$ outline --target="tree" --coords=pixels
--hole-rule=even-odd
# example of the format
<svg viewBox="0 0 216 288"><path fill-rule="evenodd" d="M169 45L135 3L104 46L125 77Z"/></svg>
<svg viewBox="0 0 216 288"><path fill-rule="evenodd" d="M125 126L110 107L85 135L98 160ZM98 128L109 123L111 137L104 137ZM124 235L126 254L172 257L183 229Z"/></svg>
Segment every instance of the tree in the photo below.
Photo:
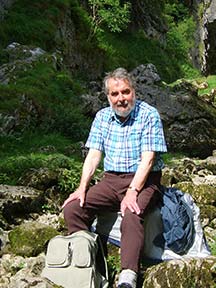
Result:
<svg viewBox="0 0 216 288"><path fill-rule="evenodd" d="M90 37L90 38L95 35L98 31L103 31L103 27L104 25L108 27L108 29L112 32L120 32L127 27L127 25L130 21L130 14L131 4L130 2L126 2L121 5L120 1L118 0L88 0L89 5L91 10L91 14L90 16L91 20L92 30Z"/></svg>

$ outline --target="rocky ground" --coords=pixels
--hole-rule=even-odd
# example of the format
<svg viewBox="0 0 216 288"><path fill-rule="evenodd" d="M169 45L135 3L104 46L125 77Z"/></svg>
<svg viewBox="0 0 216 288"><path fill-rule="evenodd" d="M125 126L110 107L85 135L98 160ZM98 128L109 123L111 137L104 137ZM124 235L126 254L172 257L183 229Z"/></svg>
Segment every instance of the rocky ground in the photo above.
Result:
<svg viewBox="0 0 216 288"><path fill-rule="evenodd" d="M45 263L45 253L48 240L57 234L64 234L66 231L60 207L60 202L54 191L55 187L41 189L44 177L49 174L37 174L35 170L35 175L31 174L32 177L38 176L37 186L41 188L22 186L12 186L0 185L0 220L1 224L0 235L1 254L0 263L0 287L5 288L26 287L46 288L57 287L40 276ZM202 225L208 244L213 247L216 237L216 210L215 206L216 200L216 156L215 154L203 160L184 158L180 160L172 159L171 163L165 169L163 175L163 184L167 186L174 186L191 195L200 209L200 218ZM216 257L211 255L205 258L194 257L175 259L157 264L151 265L144 269L142 283L143 287L147 288L156 287L181 287L186 288L193 287L215 287L216 280L215 275ZM47 203L55 203L53 211L49 211ZM116 287L113 282L112 287Z"/></svg>

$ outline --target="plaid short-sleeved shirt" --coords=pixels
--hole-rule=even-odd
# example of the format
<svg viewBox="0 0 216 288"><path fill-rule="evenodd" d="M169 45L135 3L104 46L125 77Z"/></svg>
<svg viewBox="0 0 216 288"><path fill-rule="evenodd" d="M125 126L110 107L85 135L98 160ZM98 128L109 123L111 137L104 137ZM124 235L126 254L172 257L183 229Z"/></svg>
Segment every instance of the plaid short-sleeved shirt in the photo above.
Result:
<svg viewBox="0 0 216 288"><path fill-rule="evenodd" d="M161 152L166 152L167 150L161 120L158 112L155 108L140 100L136 100L135 108L130 114L127 120L123 123L119 121L111 107L104 108L97 113L91 127L90 133L86 143L86 147L96 149L104 152L104 171L129 172L136 172L136 171L141 160L141 153L147 151L155 151L156 155L154 164L151 171L157 171L162 169L164 165L160 156Z"/></svg>

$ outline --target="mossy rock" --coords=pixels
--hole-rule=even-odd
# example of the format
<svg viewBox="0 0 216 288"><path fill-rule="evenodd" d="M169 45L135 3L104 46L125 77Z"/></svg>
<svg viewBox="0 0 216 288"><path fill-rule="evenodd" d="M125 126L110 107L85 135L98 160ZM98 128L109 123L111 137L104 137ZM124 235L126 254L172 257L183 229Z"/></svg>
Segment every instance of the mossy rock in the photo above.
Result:
<svg viewBox="0 0 216 288"><path fill-rule="evenodd" d="M28 222L30 223L25 223L17 227L11 231L9 233L10 249L13 254L18 255L29 257L33 257L36 256L45 250L46 245L47 243L50 239L58 234L57 230L47 225L35 222Z"/></svg>
<svg viewBox="0 0 216 288"><path fill-rule="evenodd" d="M216 219L216 207L212 205L203 205L201 204L199 205L200 209L200 213L201 219L209 219L209 223L210 222L215 219Z"/></svg>
<svg viewBox="0 0 216 288"><path fill-rule="evenodd" d="M215 287L215 271L216 257L211 256L203 259L201 258L197 258L185 259L166 261L160 264L148 268L144 274L144 280L143 287L148 288L152 288L156 287L165 288L170 287L181 288L204 287L206 288Z"/></svg>
<svg viewBox="0 0 216 288"><path fill-rule="evenodd" d="M196 185L190 182L180 182L176 184L175 187L181 190L186 193L188 193L193 197L195 202L198 203L210 205L214 205L216 202L216 198L215 187L208 185L204 184Z"/></svg>

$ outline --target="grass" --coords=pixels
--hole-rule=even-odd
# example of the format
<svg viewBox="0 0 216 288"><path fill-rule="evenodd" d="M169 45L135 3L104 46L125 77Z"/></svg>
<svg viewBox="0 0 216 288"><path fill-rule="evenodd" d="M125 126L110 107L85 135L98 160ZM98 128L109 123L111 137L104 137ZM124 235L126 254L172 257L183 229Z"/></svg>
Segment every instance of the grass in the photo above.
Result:
<svg viewBox="0 0 216 288"><path fill-rule="evenodd" d="M188 157L184 154L179 152L180 153L176 152L178 153L169 153L171 152L162 154L162 158L165 164L169 166L170 165L175 164L173 163L178 162L183 158Z"/></svg>
<svg viewBox="0 0 216 288"><path fill-rule="evenodd" d="M4 47L10 43L16 41L23 44L32 44L37 45L45 49L51 50L55 47L57 39L55 38L56 34L57 26L59 21L64 15L64 11L69 5L71 1L64 0L44 1L41 0L37 1L17 0L12 6L4 21L2 22L0 27L1 43Z"/></svg>
<svg viewBox="0 0 216 288"><path fill-rule="evenodd" d="M211 250L211 254L214 256L216 256L216 238L215 236L214 242L210 242L209 245Z"/></svg>
<svg viewBox="0 0 216 288"><path fill-rule="evenodd" d="M26 66L24 70L22 67L17 68L16 75L16 79L13 83L12 80L7 86L3 85L0 85L0 99L1 103L0 112L4 115L13 115L14 111L18 110L20 115L19 122L14 129L16 133L22 133L24 126L30 126L30 130L40 128L46 133L53 132L60 133L72 138L73 141L79 141L85 139L90 125L90 119L89 119L83 115L83 103L80 96L85 90L77 80L71 78L68 72L64 70L60 71L57 71L50 60L51 55L47 54L41 57L38 62L31 65ZM33 107L34 112L28 110L29 105ZM25 98L24 104L22 98ZM29 124L27 119L31 122Z"/></svg>
<svg viewBox="0 0 216 288"><path fill-rule="evenodd" d="M71 167L79 166L82 160L80 148L78 144L74 143L69 139L57 133L49 134L44 134L40 131L33 132L27 132L23 135L19 137L11 136L0 136L0 148L1 152L0 161L0 180L1 184L17 184L19 178L27 171L31 169L38 169L42 167L46 167L52 169L62 168L71 169Z"/></svg>
<svg viewBox="0 0 216 288"><path fill-rule="evenodd" d="M199 95L204 95L202 94L210 93L212 89L216 89L216 75L210 75L207 77L197 78L196 81L199 85L200 84L207 81L208 85L205 89L199 89Z"/></svg>

